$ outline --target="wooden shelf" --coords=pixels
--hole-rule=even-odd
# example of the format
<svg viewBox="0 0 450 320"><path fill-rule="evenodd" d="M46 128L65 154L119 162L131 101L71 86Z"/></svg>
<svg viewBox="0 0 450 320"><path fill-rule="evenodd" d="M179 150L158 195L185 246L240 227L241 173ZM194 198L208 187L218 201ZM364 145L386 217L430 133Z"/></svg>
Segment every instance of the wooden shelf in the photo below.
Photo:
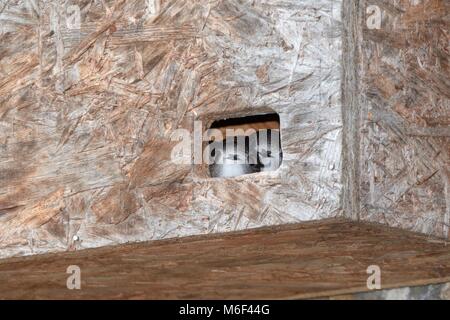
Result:
<svg viewBox="0 0 450 320"><path fill-rule="evenodd" d="M283 299L315 298L366 291L367 269L370 265L378 265L382 269L382 289L450 282L450 246L445 241L383 226L334 219L316 222L260 229L234 233L191 237L177 240L167 240L66 253L0 260L0 299L20 298L63 299L81 298L90 299ZM66 268L71 265L78 265L81 269L82 289L73 291L66 289Z"/></svg>

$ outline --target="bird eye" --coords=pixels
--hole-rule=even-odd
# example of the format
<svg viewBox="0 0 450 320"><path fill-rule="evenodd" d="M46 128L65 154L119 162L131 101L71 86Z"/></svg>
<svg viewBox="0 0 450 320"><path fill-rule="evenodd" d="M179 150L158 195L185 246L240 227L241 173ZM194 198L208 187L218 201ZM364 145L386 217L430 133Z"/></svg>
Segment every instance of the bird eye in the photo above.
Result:
<svg viewBox="0 0 450 320"><path fill-rule="evenodd" d="M272 151L268 150L262 149L260 153L263 157L272 157Z"/></svg>

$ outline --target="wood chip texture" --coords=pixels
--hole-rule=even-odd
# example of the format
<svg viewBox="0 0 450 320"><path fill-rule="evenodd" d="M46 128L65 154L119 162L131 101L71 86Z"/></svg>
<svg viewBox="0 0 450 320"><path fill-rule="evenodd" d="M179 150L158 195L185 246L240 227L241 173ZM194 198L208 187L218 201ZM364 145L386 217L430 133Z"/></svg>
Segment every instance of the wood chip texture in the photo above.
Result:
<svg viewBox="0 0 450 320"><path fill-rule="evenodd" d="M354 188L360 191L360 218L447 238L449 237L450 215L450 22L450 2L446 0L400 1L375 1L361 1L362 16L367 5L377 5L382 13L381 29L369 29L366 22L367 16L361 21L359 50L361 55L361 67L359 80L361 113L358 129L360 133L359 152L361 173Z"/></svg>
<svg viewBox="0 0 450 320"><path fill-rule="evenodd" d="M342 149L341 82L341 0L269 0L253 1L231 0L103 0L0 0L0 258L97 247L116 244L237 230L333 217L341 214L341 153ZM175 164L169 160L175 143L170 138L175 129L182 128L192 131L195 119L207 122L232 116L265 113L272 110L280 114L284 162L277 172L258 174L235 179L209 179L203 167Z"/></svg>

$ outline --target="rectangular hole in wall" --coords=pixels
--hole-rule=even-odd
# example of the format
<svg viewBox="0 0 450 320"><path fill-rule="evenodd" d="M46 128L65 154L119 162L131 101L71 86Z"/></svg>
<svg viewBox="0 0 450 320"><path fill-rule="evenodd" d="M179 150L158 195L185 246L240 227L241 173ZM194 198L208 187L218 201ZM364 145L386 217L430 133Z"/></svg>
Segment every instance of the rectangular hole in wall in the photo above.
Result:
<svg viewBox="0 0 450 320"><path fill-rule="evenodd" d="M210 176L216 178L228 178L257 173L271 171L275 171L281 166L283 155L281 145L280 118L278 114L274 113L269 114L255 115L236 118L221 119L213 122L208 131L209 143L206 144L206 153L209 158L208 164Z"/></svg>

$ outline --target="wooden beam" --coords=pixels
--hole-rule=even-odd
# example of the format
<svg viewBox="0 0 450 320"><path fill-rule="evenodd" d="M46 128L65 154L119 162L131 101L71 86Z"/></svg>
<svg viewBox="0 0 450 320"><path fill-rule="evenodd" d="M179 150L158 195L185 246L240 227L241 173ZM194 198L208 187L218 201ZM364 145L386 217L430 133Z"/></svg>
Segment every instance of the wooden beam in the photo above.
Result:
<svg viewBox="0 0 450 320"><path fill-rule="evenodd" d="M373 264L381 267L382 289L450 282L450 247L446 241L379 225L339 220L326 220L317 222L259 229L227 234L191 237L177 240L167 240L66 253L0 260L0 299L7 299L221 299L282 299L315 298L367 291L367 268ZM81 268L81 290L68 290L66 284L68 276L67 268L73 264Z"/></svg>

